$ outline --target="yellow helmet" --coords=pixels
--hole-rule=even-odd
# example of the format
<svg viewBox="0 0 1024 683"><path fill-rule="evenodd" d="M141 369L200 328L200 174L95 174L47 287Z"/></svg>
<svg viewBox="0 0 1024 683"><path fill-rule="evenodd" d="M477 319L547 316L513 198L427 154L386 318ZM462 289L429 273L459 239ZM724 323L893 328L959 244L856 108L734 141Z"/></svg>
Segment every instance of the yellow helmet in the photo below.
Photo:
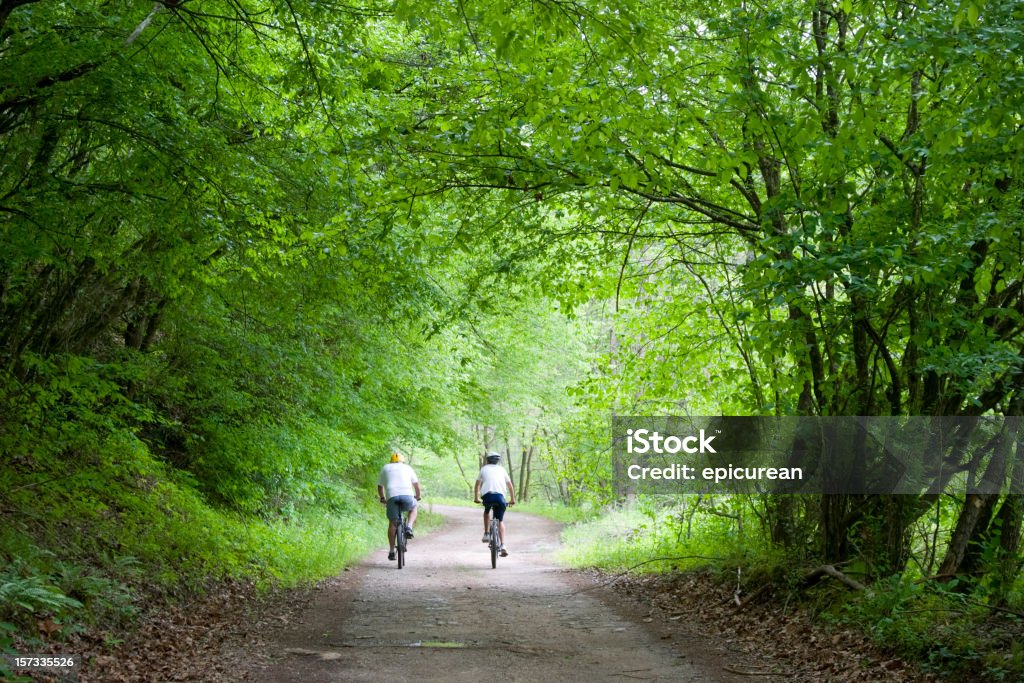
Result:
<svg viewBox="0 0 1024 683"><path fill-rule="evenodd" d="M390 463L395 463L404 462L404 458L401 454L397 452L393 452L390 459Z"/></svg>

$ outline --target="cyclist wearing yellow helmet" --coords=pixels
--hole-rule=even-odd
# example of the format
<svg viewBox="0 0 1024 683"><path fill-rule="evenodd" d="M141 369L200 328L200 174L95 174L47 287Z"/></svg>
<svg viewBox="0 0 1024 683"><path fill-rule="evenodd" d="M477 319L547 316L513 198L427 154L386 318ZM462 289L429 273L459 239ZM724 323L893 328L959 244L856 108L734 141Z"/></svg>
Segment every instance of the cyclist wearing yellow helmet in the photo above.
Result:
<svg viewBox="0 0 1024 683"><path fill-rule="evenodd" d="M378 477L377 490L380 502L387 504L389 554L388 560L396 560L395 545L396 533L400 510L408 513L406 532L407 538L412 538L417 511L417 502L421 497L420 485L415 470L404 462L404 458L398 451L391 454L390 462L383 466Z"/></svg>

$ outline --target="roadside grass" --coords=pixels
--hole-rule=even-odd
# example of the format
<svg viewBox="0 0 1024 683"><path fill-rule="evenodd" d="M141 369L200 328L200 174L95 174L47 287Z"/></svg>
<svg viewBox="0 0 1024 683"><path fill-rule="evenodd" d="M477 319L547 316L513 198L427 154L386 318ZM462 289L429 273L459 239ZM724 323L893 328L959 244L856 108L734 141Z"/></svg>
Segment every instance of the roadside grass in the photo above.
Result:
<svg viewBox="0 0 1024 683"><path fill-rule="evenodd" d="M595 517L597 510L589 506L573 507L538 499L534 499L523 503L519 503L514 507L514 511L541 516L566 524L574 524Z"/></svg>
<svg viewBox="0 0 1024 683"><path fill-rule="evenodd" d="M310 583L337 572L343 567L358 561L369 549L379 544L371 515L366 513L341 513L312 508L297 514L287 521L277 520L247 526L255 552L251 558L259 586L277 585L290 586Z"/></svg>
<svg viewBox="0 0 1024 683"><path fill-rule="evenodd" d="M594 567L614 571L639 570L646 573L687 570L708 566L732 570L737 567L754 565L762 569L774 566L778 559L754 534L747 532L733 518L711 515L688 515L687 503L675 495L630 502L566 527L562 536L563 547L558 556L559 561L572 567Z"/></svg>
<svg viewBox="0 0 1024 683"><path fill-rule="evenodd" d="M0 476L5 521L0 527L0 650L11 651L15 647L42 647L86 633L124 633L143 611L162 604L184 604L195 596L214 591L225 582L243 582L262 589L310 584L359 560L368 551L383 544L384 514L369 496L353 498L351 489L339 490L325 501L309 500L280 512L245 514L213 506L184 478L140 449L129 453L96 459L80 470L69 472L37 462L29 476L6 470ZM431 527L432 515L422 515L424 531Z"/></svg>

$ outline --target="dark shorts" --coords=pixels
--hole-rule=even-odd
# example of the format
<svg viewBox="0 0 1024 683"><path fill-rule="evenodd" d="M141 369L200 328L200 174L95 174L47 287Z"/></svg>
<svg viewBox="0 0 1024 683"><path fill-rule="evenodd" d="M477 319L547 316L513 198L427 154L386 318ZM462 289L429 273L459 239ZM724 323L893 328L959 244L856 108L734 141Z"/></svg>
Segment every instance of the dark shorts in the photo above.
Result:
<svg viewBox="0 0 1024 683"><path fill-rule="evenodd" d="M399 510L409 512L416 508L417 504L414 496L403 495L395 496L387 500L387 516L390 521L397 522L399 518Z"/></svg>
<svg viewBox="0 0 1024 683"><path fill-rule="evenodd" d="M485 507L485 513L493 509L495 518L502 522L507 505L504 496L499 493L493 492L482 495L482 500Z"/></svg>

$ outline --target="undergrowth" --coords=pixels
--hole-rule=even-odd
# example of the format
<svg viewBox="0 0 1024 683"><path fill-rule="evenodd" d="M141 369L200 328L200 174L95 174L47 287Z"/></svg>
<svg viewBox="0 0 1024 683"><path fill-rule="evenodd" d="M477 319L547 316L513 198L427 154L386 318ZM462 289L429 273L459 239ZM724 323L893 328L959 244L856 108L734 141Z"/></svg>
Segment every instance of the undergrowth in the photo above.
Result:
<svg viewBox="0 0 1024 683"><path fill-rule="evenodd" d="M868 633L876 643L897 655L916 662L924 669L954 680L1009 681L1024 681L1024 618L1017 604L1004 607L988 604L984 595L971 587L952 582L944 584L895 576L873 584L868 592L851 596L834 604L822 615L826 621L855 626ZM1021 602L1017 593L1014 602Z"/></svg>
<svg viewBox="0 0 1024 683"><path fill-rule="evenodd" d="M563 547L559 554L559 561L575 567L596 567L617 571L636 569L645 572L677 571L712 565L731 568L748 563L748 558L757 557L761 563L767 562L771 552L763 543L757 533L749 533L732 518L720 515L691 515L685 505L680 505L678 497L668 496L637 501L607 510L602 514L567 527L563 532Z"/></svg>
<svg viewBox="0 0 1024 683"><path fill-rule="evenodd" d="M288 509L287 514L246 514L210 505L189 480L149 455L146 449L130 442L106 444L105 455L58 468L38 461L27 467L0 470L0 592L0 650L13 651L15 642L36 647L86 632L123 632L149 605L178 602L213 589L222 581L246 581L259 587L288 586L313 582L358 559L368 549L380 544L382 512L373 506L369 495L332 496L327 503L308 502ZM344 498L360 502L345 506L337 502Z"/></svg>
<svg viewBox="0 0 1024 683"><path fill-rule="evenodd" d="M912 576L897 576L871 584L866 592L855 592L828 578L809 587L801 579L812 568L803 558L781 553L764 542L756 529L747 531L727 507L713 508L694 515L685 502L668 497L644 499L612 509L593 519L565 527L560 561L575 567L595 567L606 571L648 573L711 571L723 581L741 588L746 596L765 588L765 594L790 606L816 615L824 627L853 627L869 635L880 648L946 680L968 680L1002 682L1024 680L1024 599L1019 581L1006 605L992 606L981 588L951 582L942 584Z"/></svg>

